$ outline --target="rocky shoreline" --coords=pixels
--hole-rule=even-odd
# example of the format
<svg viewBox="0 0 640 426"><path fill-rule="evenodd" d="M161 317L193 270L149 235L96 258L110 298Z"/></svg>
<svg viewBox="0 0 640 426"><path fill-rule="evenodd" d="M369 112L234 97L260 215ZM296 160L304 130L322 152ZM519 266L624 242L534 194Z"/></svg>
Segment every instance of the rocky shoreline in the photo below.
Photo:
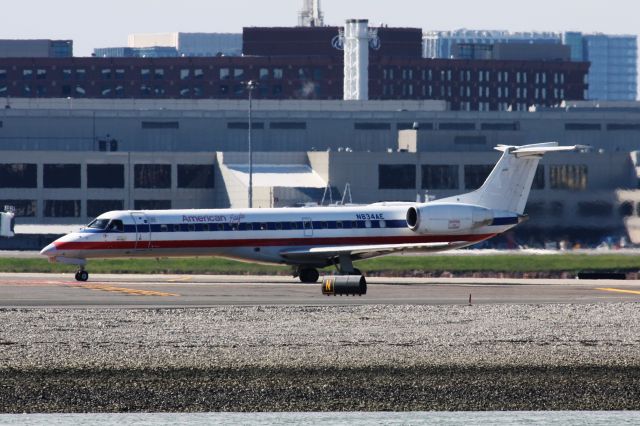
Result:
<svg viewBox="0 0 640 426"><path fill-rule="evenodd" d="M0 318L0 413L44 412L235 411L574 410L640 410L640 347L638 303L587 305L390 306L230 306L208 309L2 309Z"/></svg>

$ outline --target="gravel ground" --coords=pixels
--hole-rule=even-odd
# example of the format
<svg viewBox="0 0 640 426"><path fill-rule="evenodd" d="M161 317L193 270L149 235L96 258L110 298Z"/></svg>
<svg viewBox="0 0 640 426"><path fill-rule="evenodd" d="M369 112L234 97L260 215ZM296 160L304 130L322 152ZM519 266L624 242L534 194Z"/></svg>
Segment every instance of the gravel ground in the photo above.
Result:
<svg viewBox="0 0 640 426"><path fill-rule="evenodd" d="M210 309L85 309L0 309L0 412L175 411L290 411L365 410L640 409L640 345L638 303L582 305L370 306L314 307L288 306L226 306Z"/></svg>

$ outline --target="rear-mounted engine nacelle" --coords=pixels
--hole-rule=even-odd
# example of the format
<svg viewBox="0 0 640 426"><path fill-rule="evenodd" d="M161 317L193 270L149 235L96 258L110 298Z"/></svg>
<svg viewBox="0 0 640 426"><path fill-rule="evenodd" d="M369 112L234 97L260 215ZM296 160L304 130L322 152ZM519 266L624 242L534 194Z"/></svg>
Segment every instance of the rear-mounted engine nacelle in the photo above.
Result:
<svg viewBox="0 0 640 426"><path fill-rule="evenodd" d="M429 205L410 207L407 212L406 217L407 224L410 229L419 233L447 233L470 230L491 224L494 217L493 212L489 209L479 206L463 204L434 204Z"/></svg>

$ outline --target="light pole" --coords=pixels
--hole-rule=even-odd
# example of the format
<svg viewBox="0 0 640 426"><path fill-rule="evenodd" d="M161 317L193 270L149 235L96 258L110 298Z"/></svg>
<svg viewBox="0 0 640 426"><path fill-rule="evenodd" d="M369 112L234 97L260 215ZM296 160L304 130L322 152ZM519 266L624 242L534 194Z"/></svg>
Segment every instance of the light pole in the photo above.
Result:
<svg viewBox="0 0 640 426"><path fill-rule="evenodd" d="M252 91L257 87L257 82L251 80L246 83L246 87L248 91L249 108L248 109L248 145L249 167L249 175L248 198L248 207L251 208L253 207L253 161L252 138Z"/></svg>

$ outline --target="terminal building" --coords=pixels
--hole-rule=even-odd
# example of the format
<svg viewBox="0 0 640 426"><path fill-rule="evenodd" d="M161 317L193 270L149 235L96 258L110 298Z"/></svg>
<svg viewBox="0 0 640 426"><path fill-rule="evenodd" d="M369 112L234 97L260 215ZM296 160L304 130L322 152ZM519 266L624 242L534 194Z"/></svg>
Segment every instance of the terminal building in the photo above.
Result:
<svg viewBox="0 0 640 426"><path fill-rule="evenodd" d="M563 107L517 112L452 112L443 101L255 101L252 126L255 166L254 207L291 206L301 203L342 200L348 185L353 203L368 203L387 200L412 201L445 197L476 188L482 183L500 154L491 148L498 144L524 144L552 140L565 144L583 144L592 147L579 153L565 153L546 157L538 170L527 211L533 218L516 231L521 241L563 238L592 243L607 235L625 235L624 220L639 213L634 196L638 183L637 151L640 134L640 107L634 104L606 106L580 102ZM20 223L82 223L110 209L201 208L247 207L247 101L219 100L131 100L13 99L9 108L0 108L0 171L1 203L15 205ZM418 126L416 141L405 146L399 139L399 132Z"/></svg>

